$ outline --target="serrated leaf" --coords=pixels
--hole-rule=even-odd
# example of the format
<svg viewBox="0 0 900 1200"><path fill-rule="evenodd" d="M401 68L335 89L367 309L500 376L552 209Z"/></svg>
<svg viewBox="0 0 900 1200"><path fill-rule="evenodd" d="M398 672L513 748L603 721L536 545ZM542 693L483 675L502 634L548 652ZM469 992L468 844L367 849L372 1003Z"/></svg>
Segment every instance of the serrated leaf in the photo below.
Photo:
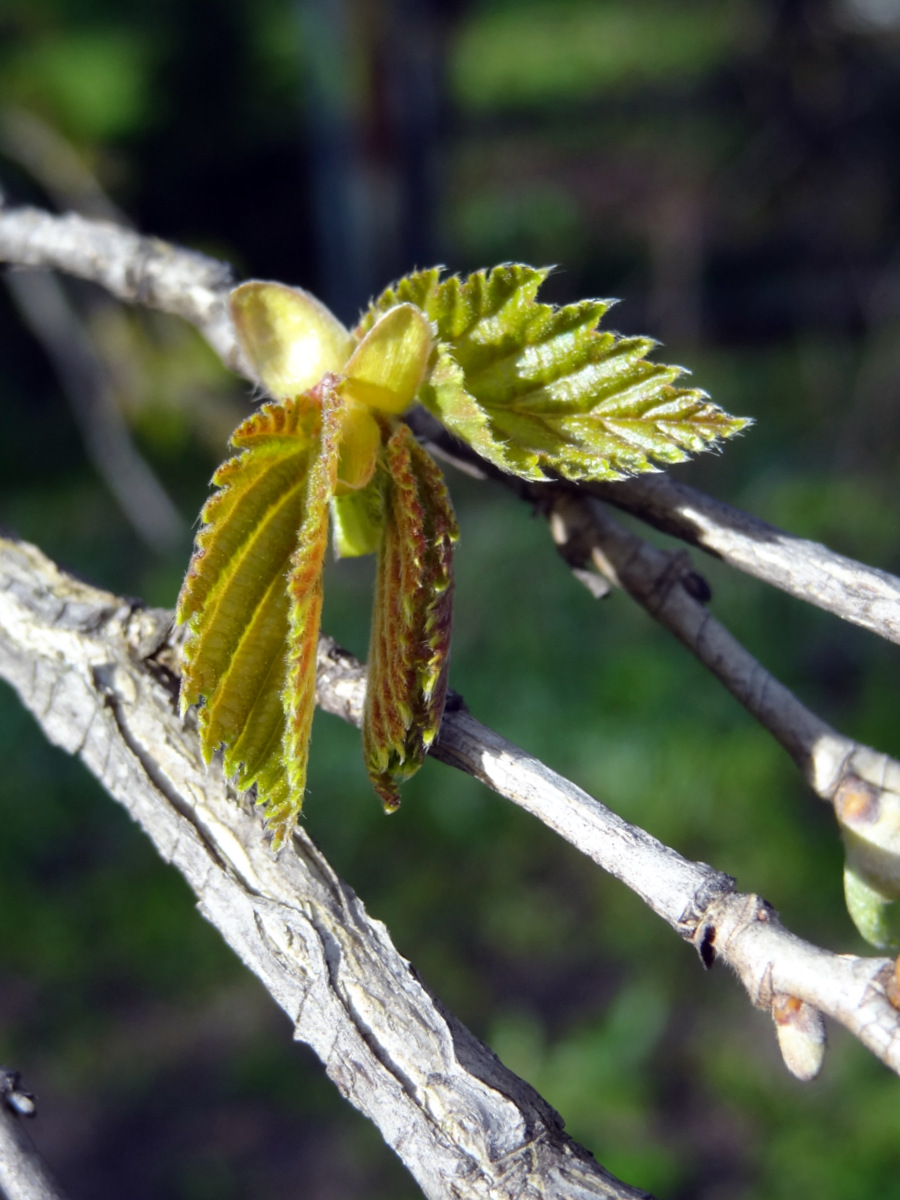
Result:
<svg viewBox="0 0 900 1200"><path fill-rule="evenodd" d="M373 326L380 316L394 306L401 304L412 304L431 318L430 307L437 292L442 271L441 267L435 267L412 273L403 277L396 283L383 291L378 298L363 315L355 331L356 336L363 337Z"/></svg>
<svg viewBox="0 0 900 1200"><path fill-rule="evenodd" d="M376 301L368 320L400 300L418 304L436 327L442 346L434 357L431 377L420 391L420 400L451 430L498 467L528 479L543 480L549 470L572 480L609 479L655 468L654 463L675 463L736 433L750 422L726 414L698 390L675 387L683 369L646 360L655 343L645 338L624 338L595 328L611 302L590 300L559 308L536 301L537 292L548 272L513 263L461 279L453 276L439 283L437 271L424 272L401 281Z"/></svg>
<svg viewBox="0 0 900 1200"><path fill-rule="evenodd" d="M396 781L411 776L421 764L438 731L446 697L452 606L452 549L459 532L440 470L405 426L398 427L387 444L381 478L384 491L384 535L379 553L363 727L364 756L371 783L389 811L399 804Z"/></svg>
<svg viewBox="0 0 900 1200"><path fill-rule="evenodd" d="M203 524L178 602L176 621L190 623L185 647L181 693L181 709L204 700L199 716L201 742L207 761L219 746L226 745L225 766L244 790L280 761L284 722L281 698L285 678L284 649L288 631L288 602L285 579L297 542L297 531L303 517L310 464L318 448L320 419L318 407L308 395L291 400L265 405L236 430L231 444L242 452L218 469L212 481L219 487L201 512Z"/></svg>
<svg viewBox="0 0 900 1200"><path fill-rule="evenodd" d="M309 469L303 518L288 575L289 621L287 676L282 699L286 724L282 749L288 788L270 792L258 785L258 794L267 822L273 833L273 846L277 849L290 833L302 806L305 789L310 737L315 704L316 660L322 603L322 571L327 550L329 505L336 486L343 410L339 395L332 387L325 385L317 390L322 405L318 449Z"/></svg>

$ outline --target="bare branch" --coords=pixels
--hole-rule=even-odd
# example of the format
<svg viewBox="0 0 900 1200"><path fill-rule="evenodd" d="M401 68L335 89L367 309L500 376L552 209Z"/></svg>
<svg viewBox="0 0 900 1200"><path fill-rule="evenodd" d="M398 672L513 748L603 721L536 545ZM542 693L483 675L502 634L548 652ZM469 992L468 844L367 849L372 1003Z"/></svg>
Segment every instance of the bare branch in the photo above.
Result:
<svg viewBox="0 0 900 1200"><path fill-rule="evenodd" d="M168 690L150 671L166 645L169 613L133 613L121 600L62 575L33 547L0 541L0 674L13 683L52 741L77 754L147 830L165 858L178 866L198 895L201 908L297 1023L298 1036L316 1048L343 1093L374 1120L425 1188L422 1176L396 1143L396 1076L417 1080L403 1135L421 1151L422 1103L433 1104L425 1078L435 1074L471 1097L472 1081L456 1079L447 1062L446 1033L420 1034L434 1028L433 999L409 977L378 923L369 923L357 898L339 881L306 836L299 832L293 849L275 861L261 840L257 821L232 798L218 771L204 770L193 730L183 730L174 713L174 686ZM890 960L837 955L805 943L785 930L770 907L757 897L735 894L733 880L708 866L685 859L458 708L447 712L435 756L472 774L533 814L633 890L699 952L707 966L719 957L738 973L754 1004L771 1011L779 996L794 997L841 1022L890 1068L900 1073L900 1019ZM325 638L320 645L317 701L326 710L359 724L365 688L365 667ZM516 1099L525 1126L551 1138L554 1119L527 1087L528 1102ZM473 1038L462 1055L469 1073L488 1078ZM387 1079L371 1063L371 1043L388 1040L377 1053L394 1066ZM501 1089L508 1098L525 1085L511 1076ZM357 1045L359 1023L365 1023L368 1051ZM446 1016L457 1038L471 1038ZM352 1078L355 1063L370 1084ZM456 1114L471 1130L472 1112ZM441 1107L449 1113L451 1100L442 1094ZM482 1095L475 1106L487 1112Z"/></svg>
<svg viewBox="0 0 900 1200"><path fill-rule="evenodd" d="M259 818L231 793L218 767L204 767L195 730L183 726L176 714L173 676L158 662L170 625L170 613L134 610L127 602L64 575L33 547L0 539L0 674L13 684L52 742L77 755L144 828L163 856L180 870L198 897L198 905L295 1023L295 1036L312 1046L340 1091L375 1123L429 1197L512 1199L531 1193L562 1200L598 1197L634 1200L646 1194L618 1182L564 1134L559 1116L440 1005L393 946L383 925L371 918L302 830L276 859L262 836Z"/></svg>
<svg viewBox="0 0 900 1200"><path fill-rule="evenodd" d="M22 1115L34 1115L32 1097L19 1088L18 1073L0 1067L0 1193L9 1200L64 1200L63 1195L55 1183L23 1126Z"/></svg>
<svg viewBox="0 0 900 1200"><path fill-rule="evenodd" d="M786 1007L778 998L792 997L840 1022L889 1067L900 1074L900 1003L892 962L887 959L837 955L803 941L784 929L771 907L757 896L736 894L733 880L704 863L691 862L638 827L630 824L584 791L462 711L448 711L432 755L477 777L498 793L532 813L636 893L679 934L695 946L707 967L718 957L737 973L754 1004L778 1017ZM359 725L365 686L365 669L345 652L324 641L320 647L318 704L327 710Z"/></svg>
<svg viewBox="0 0 900 1200"><path fill-rule="evenodd" d="M238 350L227 307L227 295L235 283L230 266L201 254L175 247L158 239L142 236L110 223L90 220L73 214L58 217L34 208L0 208L0 261L26 266L50 267L99 284L119 299L172 313L196 325L226 366L250 378L250 373Z"/></svg>
<svg viewBox="0 0 900 1200"><path fill-rule="evenodd" d="M587 485L587 490L667 533L695 545L731 565L805 601L900 644L900 578L831 551L824 545L791 535L751 515L700 492L664 473L614 482Z"/></svg>
<svg viewBox="0 0 900 1200"><path fill-rule="evenodd" d="M876 840L882 849L900 859L900 763L835 731L770 674L704 606L701 580L693 573L686 551L674 555L653 546L614 521L597 501L559 492L550 508L551 528L556 542L580 561L589 560L612 583L624 589L659 622L685 644L792 756L816 794L833 805L842 823L866 840Z"/></svg>
<svg viewBox="0 0 900 1200"><path fill-rule="evenodd" d="M900 579L833 552L824 546L789 534L662 474L614 482L585 485L596 495L636 515L660 529L700 547L724 561L795 596L900 643ZM0 261L59 269L99 284L127 303L139 303L178 315L197 326L228 367L250 379L253 375L239 353L224 301L234 281L228 265L155 239L142 237L115 225L70 215L59 218L32 208L0 209ZM467 464L471 456L464 451L455 454L457 460Z"/></svg>

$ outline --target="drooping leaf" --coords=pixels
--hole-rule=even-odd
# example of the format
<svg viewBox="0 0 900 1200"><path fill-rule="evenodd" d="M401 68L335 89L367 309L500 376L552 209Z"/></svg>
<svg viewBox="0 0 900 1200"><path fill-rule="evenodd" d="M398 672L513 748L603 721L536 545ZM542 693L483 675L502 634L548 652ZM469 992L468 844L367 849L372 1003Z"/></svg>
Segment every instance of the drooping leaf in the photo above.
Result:
<svg viewBox="0 0 900 1200"><path fill-rule="evenodd" d="M203 524L178 602L176 620L190 623L184 653L181 710L201 701L199 722L202 746L207 761L218 747L225 745L225 770L236 775L238 786L244 789L280 768L284 721L281 697L285 680L285 646L288 634L288 600L285 581L306 504L307 476L319 443L320 411L310 395L264 406L237 429L231 443L240 453L220 467L212 480L219 487L201 512Z"/></svg>
<svg viewBox="0 0 900 1200"><path fill-rule="evenodd" d="M359 327L365 331L384 309L403 301L418 304L435 325L440 342L430 380L420 389L420 399L445 425L498 467L528 479L543 480L549 470L572 480L615 478L653 469L655 463L675 463L738 432L749 422L727 415L698 390L675 387L683 369L646 360L654 342L644 338L624 338L595 328L611 302L590 300L559 308L536 301L536 294L548 271L511 263L461 280L454 276L440 282L436 269L410 276L381 295Z"/></svg>
<svg viewBox="0 0 900 1200"><path fill-rule="evenodd" d="M404 425L393 433L386 447L381 478L384 491L384 533L379 553L363 727L364 756L371 783L389 811L399 806L396 780L410 777L421 764L438 731L446 697L452 605L452 549L459 532L440 470Z"/></svg>
<svg viewBox="0 0 900 1200"><path fill-rule="evenodd" d="M287 676L282 698L286 725L282 748L287 789L277 780L278 787L266 790L267 780L258 785L258 798L273 834L273 846L277 849L289 835L302 806L305 789L310 736L315 705L316 659L322 604L322 572L328 545L328 524L329 506L336 486L343 412L341 398L326 381L312 393L319 398L321 417L318 446L309 468L303 518L288 575L289 627L287 650Z"/></svg>

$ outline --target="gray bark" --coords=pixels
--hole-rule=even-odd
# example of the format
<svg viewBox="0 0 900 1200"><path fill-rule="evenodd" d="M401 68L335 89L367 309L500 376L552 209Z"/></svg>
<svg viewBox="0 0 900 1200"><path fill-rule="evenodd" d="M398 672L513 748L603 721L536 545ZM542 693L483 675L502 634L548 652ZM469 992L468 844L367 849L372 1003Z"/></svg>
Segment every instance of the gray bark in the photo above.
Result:
<svg viewBox="0 0 900 1200"><path fill-rule="evenodd" d="M368 917L360 900L336 874L303 830L277 858L271 853L254 810L233 795L217 766L204 767L195 730L177 718L173 677L166 667L169 613L141 609L63 574L34 547L0 541L0 675L12 683L51 741L81 758L115 799L123 804L194 890L199 907L294 1022L296 1037L313 1047L340 1091L375 1123L429 1198L636 1198L647 1194L617 1181L564 1133L559 1115L441 1006L393 945L383 924Z"/></svg>

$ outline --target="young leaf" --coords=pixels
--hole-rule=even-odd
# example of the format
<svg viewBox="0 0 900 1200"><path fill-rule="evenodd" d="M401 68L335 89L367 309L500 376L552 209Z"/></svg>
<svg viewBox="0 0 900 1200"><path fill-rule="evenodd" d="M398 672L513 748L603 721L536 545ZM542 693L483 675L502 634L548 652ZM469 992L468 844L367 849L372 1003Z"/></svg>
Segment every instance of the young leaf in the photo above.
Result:
<svg viewBox="0 0 900 1200"><path fill-rule="evenodd" d="M343 394L368 407L395 414L402 413L413 401L424 376L432 345L431 326L416 306L404 303L393 306L372 325L347 362L344 371L348 378L341 388Z"/></svg>
<svg viewBox="0 0 900 1200"><path fill-rule="evenodd" d="M289 835L302 806L305 788L309 745L315 703L316 659L322 602L322 573L328 542L328 522L329 506L336 484L343 411L340 398L332 387L324 383L315 392L320 396L321 416L318 447L308 474L304 514L288 576L289 622L287 677L282 699L286 724L283 743L283 759L287 777L287 789L268 795L264 788L258 788L259 802L264 805L266 820L273 832L273 846L277 849Z"/></svg>
<svg viewBox="0 0 900 1200"><path fill-rule="evenodd" d="M497 467L531 480L546 480L548 470L573 480L608 479L654 469L654 463L674 463L744 429L749 421L728 416L698 390L674 387L683 369L646 361L653 342L644 338L623 338L596 329L610 302L590 300L559 308L537 302L536 293L548 272L513 263L461 279L452 276L440 283L436 269L408 277L380 296L358 329L365 332L385 309L404 301L417 304L435 325L440 344L433 360L431 377L420 390L420 400L451 430Z"/></svg>
<svg viewBox="0 0 900 1200"><path fill-rule="evenodd" d="M399 427L387 442L381 479L384 492L384 535L379 553L363 729L364 755L371 782L389 811L399 806L396 780L410 777L421 764L438 731L446 697L452 605L452 549L459 532L440 470L404 425Z"/></svg>
<svg viewBox="0 0 900 1200"><path fill-rule="evenodd" d="M307 476L320 439L321 413L312 396L303 395L289 401L267 404L240 425L231 439L240 454L220 467L212 480L219 488L201 512L203 524L178 602L176 620L190 623L185 647L181 699L182 711L203 699L199 715L201 742L207 761L218 747L225 744L225 767L243 790L263 778L276 778L280 770L284 724L281 696L285 680L285 645L288 634L288 600L285 581L306 504Z"/></svg>
<svg viewBox="0 0 900 1200"><path fill-rule="evenodd" d="M335 496L332 502L331 511L333 527L334 558L355 557L377 552L381 542L383 523L382 488L380 480L376 474L366 487Z"/></svg>
<svg viewBox="0 0 900 1200"><path fill-rule="evenodd" d="M279 398L297 395L317 385L326 373L340 371L356 344L350 334L325 305L304 290L270 282L250 281L233 290L230 299L231 312L238 337L259 381L272 396Z"/></svg>

